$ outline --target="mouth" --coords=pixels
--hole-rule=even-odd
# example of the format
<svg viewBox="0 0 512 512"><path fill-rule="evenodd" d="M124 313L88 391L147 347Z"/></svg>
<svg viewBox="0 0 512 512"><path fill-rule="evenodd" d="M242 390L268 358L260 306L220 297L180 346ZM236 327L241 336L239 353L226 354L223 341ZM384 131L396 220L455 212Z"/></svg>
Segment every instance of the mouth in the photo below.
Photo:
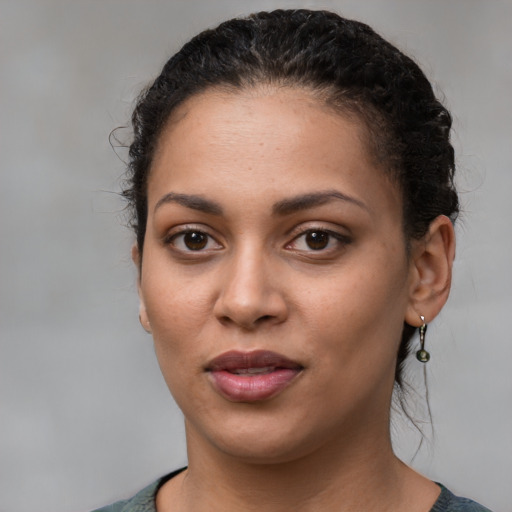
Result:
<svg viewBox="0 0 512 512"><path fill-rule="evenodd" d="M304 369L302 365L274 352L268 351L255 351L251 352L229 351L213 359L208 365L206 370L214 389L222 396L230 401L237 402L254 402L266 400L274 397L286 389Z"/></svg>

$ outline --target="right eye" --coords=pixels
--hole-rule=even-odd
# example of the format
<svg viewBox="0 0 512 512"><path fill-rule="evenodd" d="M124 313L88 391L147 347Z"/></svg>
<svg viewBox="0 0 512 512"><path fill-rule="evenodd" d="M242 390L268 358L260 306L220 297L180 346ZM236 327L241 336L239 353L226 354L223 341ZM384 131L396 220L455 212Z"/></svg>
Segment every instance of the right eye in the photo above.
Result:
<svg viewBox="0 0 512 512"><path fill-rule="evenodd" d="M202 231L194 229L187 229L173 234L166 239L166 243L173 246L173 248L183 252L196 252L221 249L223 247L212 237L208 234Z"/></svg>

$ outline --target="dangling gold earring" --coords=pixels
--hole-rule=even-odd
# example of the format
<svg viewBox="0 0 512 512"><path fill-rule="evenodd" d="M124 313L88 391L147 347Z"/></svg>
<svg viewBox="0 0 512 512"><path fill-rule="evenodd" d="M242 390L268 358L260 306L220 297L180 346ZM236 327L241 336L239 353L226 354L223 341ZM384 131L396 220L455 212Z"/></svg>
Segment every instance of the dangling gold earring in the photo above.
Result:
<svg viewBox="0 0 512 512"><path fill-rule="evenodd" d="M149 321L146 323L148 323L148 327L145 326L142 320L141 315L139 312L139 321L144 330L149 334L151 334L150 325L149 326Z"/></svg>
<svg viewBox="0 0 512 512"><path fill-rule="evenodd" d="M421 320L422 324L419 328L420 346L420 350L416 351L416 356L417 360L423 363L427 363L430 359L430 355L428 351L426 351L424 347L425 345L425 336L427 328L427 323L426 325L424 316L420 315Z"/></svg>

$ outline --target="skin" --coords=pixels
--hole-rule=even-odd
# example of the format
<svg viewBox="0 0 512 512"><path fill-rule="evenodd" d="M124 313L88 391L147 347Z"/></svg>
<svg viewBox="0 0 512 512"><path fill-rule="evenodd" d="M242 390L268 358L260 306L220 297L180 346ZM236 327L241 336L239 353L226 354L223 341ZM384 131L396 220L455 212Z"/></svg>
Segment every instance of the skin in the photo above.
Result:
<svg viewBox="0 0 512 512"><path fill-rule="evenodd" d="M173 115L159 141L148 182L148 221L142 261L136 246L132 256L139 270L140 322L153 334L157 357L165 379L185 418L190 469L165 484L157 496L158 511L302 510L382 510L427 512L439 494L438 486L412 471L393 455L389 432L389 413L397 351L404 321L419 327L421 313L430 323L448 298L454 249L453 227L447 217L438 217L423 240L413 242L408 255L402 227L402 206L399 191L368 153L363 125L325 107L306 90L261 88L233 93L211 90L188 99ZM215 390L205 369L209 361L229 350L273 350L298 363L304 368L283 392L260 403L231 402ZM308 230L321 231L326 246L312 248ZM199 249L190 243L190 230L201 234L204 245ZM304 194L327 194L321 204L304 201Z"/></svg>

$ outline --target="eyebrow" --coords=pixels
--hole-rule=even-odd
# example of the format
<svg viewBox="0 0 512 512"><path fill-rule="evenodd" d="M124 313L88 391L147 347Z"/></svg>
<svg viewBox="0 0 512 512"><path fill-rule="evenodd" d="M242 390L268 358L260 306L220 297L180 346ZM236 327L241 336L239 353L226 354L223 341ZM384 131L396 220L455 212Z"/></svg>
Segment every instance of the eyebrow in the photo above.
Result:
<svg viewBox="0 0 512 512"><path fill-rule="evenodd" d="M369 208L361 201L355 198L335 190L323 191L299 195L276 202L273 206L272 211L274 215L285 216L300 211L323 205L334 200L339 200L351 203L369 212ZM222 215L223 210L220 204L216 202L198 195L175 193L171 192L161 197L155 206L154 212L164 204L176 203L188 208L214 215Z"/></svg>
<svg viewBox="0 0 512 512"><path fill-rule="evenodd" d="M369 212L370 211L367 205L361 201L351 196L342 193L336 190L328 190L318 192L305 194L282 200L274 204L273 209L273 215L288 215L295 212L308 209L325 204L334 200L339 200L351 203Z"/></svg>
<svg viewBox="0 0 512 512"><path fill-rule="evenodd" d="M208 214L219 215L223 213L222 207L216 202L197 195L193 195L176 193L168 193L158 200L157 204L155 205L154 212L164 204L172 203L176 203L188 208L200 211Z"/></svg>

